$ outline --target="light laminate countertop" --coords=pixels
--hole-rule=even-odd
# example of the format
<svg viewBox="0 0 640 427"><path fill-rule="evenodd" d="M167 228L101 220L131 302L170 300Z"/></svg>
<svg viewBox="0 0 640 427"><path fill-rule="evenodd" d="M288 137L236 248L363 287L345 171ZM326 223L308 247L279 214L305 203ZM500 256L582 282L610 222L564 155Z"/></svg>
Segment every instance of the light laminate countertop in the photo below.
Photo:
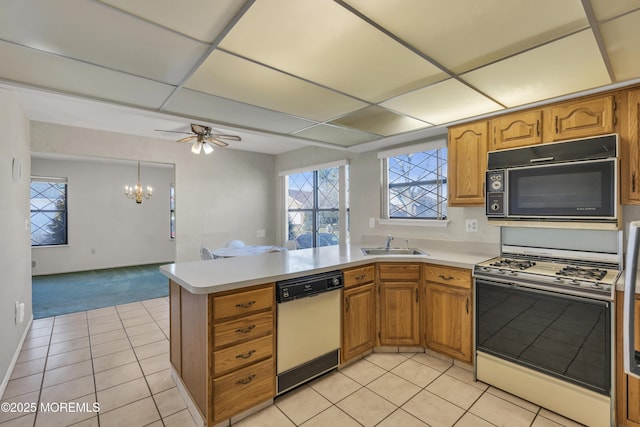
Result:
<svg viewBox="0 0 640 427"><path fill-rule="evenodd" d="M160 272L193 294L206 294L238 289L245 287L334 270L342 269L377 262L420 262L472 269L473 265L498 255L494 246L488 244L485 250L460 242L447 243L444 248L440 241L434 241L433 246L427 243L416 247L426 252L426 255L383 255L377 256L363 255L361 248L376 245L355 244L304 249L232 258L177 263L160 266Z"/></svg>

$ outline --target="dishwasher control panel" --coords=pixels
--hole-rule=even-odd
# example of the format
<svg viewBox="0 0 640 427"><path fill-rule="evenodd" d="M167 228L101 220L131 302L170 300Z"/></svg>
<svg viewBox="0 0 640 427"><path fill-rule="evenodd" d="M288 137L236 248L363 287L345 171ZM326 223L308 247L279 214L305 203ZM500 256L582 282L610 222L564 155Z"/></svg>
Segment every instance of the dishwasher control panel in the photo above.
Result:
<svg viewBox="0 0 640 427"><path fill-rule="evenodd" d="M283 303L297 299L316 295L321 293L343 288L343 275L341 271L333 271L322 273L276 282L276 299L278 303Z"/></svg>

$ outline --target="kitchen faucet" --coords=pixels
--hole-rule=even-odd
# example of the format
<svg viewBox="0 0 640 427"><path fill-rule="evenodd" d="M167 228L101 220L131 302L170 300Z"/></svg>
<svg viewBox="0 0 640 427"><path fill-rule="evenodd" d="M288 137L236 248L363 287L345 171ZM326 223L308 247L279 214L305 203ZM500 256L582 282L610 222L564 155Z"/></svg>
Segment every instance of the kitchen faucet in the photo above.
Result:
<svg viewBox="0 0 640 427"><path fill-rule="evenodd" d="M390 244L393 239L394 238L390 235L388 235L386 242L386 244L385 249L388 250L390 249Z"/></svg>

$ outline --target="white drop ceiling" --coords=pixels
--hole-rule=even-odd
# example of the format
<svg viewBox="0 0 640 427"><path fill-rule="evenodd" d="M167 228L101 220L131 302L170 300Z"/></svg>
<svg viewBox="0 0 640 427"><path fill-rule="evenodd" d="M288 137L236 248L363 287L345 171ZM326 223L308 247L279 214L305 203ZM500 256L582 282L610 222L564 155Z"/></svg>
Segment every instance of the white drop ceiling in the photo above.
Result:
<svg viewBox="0 0 640 427"><path fill-rule="evenodd" d="M19 94L30 119L170 139L176 135L155 130L187 131L191 122L210 124L216 131L241 134L242 142L231 143L231 148L276 154L312 144L353 151L364 151L446 133L446 125L574 95L640 82L640 2L636 0L275 0L135 0L0 0L0 85Z"/></svg>

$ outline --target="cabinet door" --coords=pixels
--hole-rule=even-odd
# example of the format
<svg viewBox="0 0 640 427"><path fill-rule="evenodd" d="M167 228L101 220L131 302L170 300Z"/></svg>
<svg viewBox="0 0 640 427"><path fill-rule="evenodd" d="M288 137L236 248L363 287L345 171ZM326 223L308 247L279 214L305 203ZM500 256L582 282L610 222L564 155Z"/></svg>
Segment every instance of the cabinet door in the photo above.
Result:
<svg viewBox="0 0 640 427"><path fill-rule="evenodd" d="M591 136L605 134L614 132L615 119L614 116L614 95L580 101L568 102L557 105L550 108L551 119L549 124L551 131L548 136L546 132L543 138L547 141L554 141L586 137Z"/></svg>
<svg viewBox="0 0 640 427"><path fill-rule="evenodd" d="M488 125L487 121L458 126L449 128L448 159L448 183L449 195L448 202L449 206L482 206L484 202L484 175L487 167Z"/></svg>
<svg viewBox="0 0 640 427"><path fill-rule="evenodd" d="M471 335L472 323L471 291L469 291L428 282L426 286L426 309L425 323L426 335L425 339L427 347L465 361L471 361L472 349L472 339Z"/></svg>
<svg viewBox="0 0 640 427"><path fill-rule="evenodd" d="M621 154L620 158L621 164L621 200L622 204L640 204L640 95L640 90L636 89L628 92L627 115L628 120L626 130L623 134L620 142Z"/></svg>
<svg viewBox="0 0 640 427"><path fill-rule="evenodd" d="M490 150L499 150L537 144L542 143L542 110L536 110L512 114L492 119L490 127L492 134Z"/></svg>
<svg viewBox="0 0 640 427"><path fill-rule="evenodd" d="M346 361L371 349L375 346L376 338L375 285L372 283L344 290L343 311L343 333L342 362Z"/></svg>
<svg viewBox="0 0 640 427"><path fill-rule="evenodd" d="M419 282L380 282L380 345L396 345L415 346L420 344L419 329Z"/></svg>

